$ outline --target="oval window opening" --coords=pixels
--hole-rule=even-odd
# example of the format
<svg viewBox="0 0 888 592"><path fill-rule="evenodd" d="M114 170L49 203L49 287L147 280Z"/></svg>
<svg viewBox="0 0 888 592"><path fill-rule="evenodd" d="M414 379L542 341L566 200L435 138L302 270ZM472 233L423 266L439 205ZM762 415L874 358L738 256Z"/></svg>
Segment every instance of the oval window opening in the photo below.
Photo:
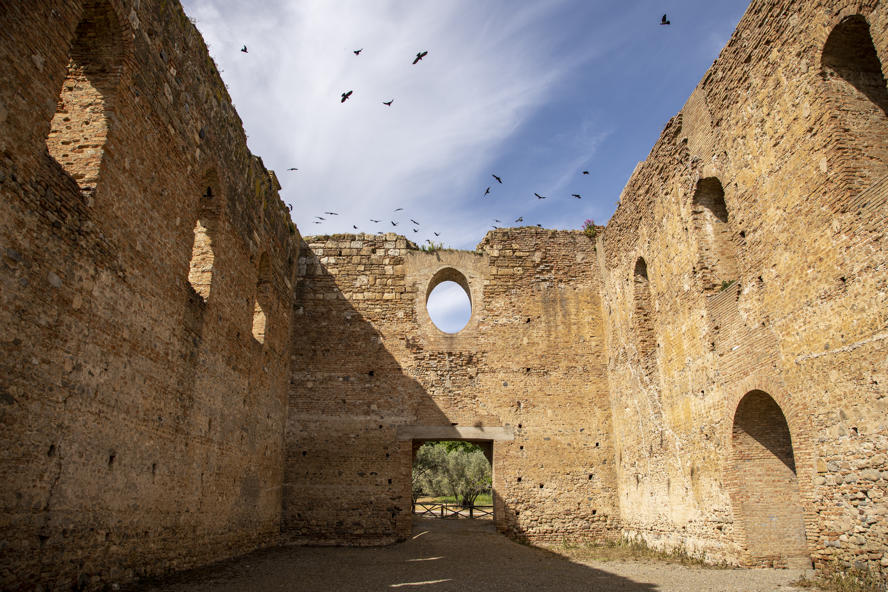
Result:
<svg viewBox="0 0 888 592"><path fill-rule="evenodd" d="M471 302L465 289L454 281L442 281L429 293L426 304L428 313L435 326L446 333L456 333L463 329L467 324L471 316Z"/></svg>

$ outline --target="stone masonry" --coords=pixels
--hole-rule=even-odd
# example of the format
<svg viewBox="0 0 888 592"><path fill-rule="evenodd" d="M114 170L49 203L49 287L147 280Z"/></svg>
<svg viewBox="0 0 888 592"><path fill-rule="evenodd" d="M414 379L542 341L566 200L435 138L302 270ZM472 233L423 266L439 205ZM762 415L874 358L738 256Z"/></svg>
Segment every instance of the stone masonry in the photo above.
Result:
<svg viewBox="0 0 888 592"><path fill-rule="evenodd" d="M625 185L616 214L596 235L525 227L490 231L473 251L423 251L398 234L301 237L279 196L277 180L247 148L243 128L202 39L177 3L130 0L50 0L0 3L0 327L0 589L89 589L195 566L276 544L382 545L407 538L411 527L410 470L415 446L432 439L463 439L481 443L492 460L496 528L511 537L533 541L642 539L650 546L741 565L852 566L888 576L888 6L876 0L754 0L727 46ZM473 315L463 331L446 335L432 324L424 304L434 286L449 279L469 294Z"/></svg>

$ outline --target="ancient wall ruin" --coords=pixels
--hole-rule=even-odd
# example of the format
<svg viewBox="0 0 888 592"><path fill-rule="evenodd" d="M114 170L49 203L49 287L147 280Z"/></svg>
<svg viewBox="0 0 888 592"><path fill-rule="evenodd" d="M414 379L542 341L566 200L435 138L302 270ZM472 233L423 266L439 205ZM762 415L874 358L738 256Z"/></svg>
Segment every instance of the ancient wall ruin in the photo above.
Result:
<svg viewBox="0 0 888 592"><path fill-rule="evenodd" d="M874 0L755 0L721 55L629 180L615 215L594 240L579 232L522 228L491 231L473 251L421 251L401 236L342 235L301 239L278 196L276 179L247 148L242 126L200 36L177 4L118 0L0 4L0 184L0 427L4 445L0 454L0 588L90 588L199 564L276 543L382 544L410 533L410 463L417 442L443 437L482 441L493 454L496 526L513 537L535 540L641 538L651 545L746 565L818 564L888 571L888 355L888 269L885 231L888 202L888 8ZM472 296L472 320L457 334L444 334L431 323L424 304L432 286L454 279Z"/></svg>
<svg viewBox="0 0 888 592"><path fill-rule="evenodd" d="M175 2L3 2L0 10L0 194L0 422L3 445L0 454L0 589L81 589L205 563L278 541L292 285L298 242L287 211L276 195L276 180L246 148L244 132L199 34ZM266 322L261 342L252 334L256 303L261 301Z"/></svg>
<svg viewBox="0 0 888 592"><path fill-rule="evenodd" d="M606 537L617 526L604 341L594 244L582 233L523 228L491 232L475 252L445 250L427 253L400 236L346 235L307 238L302 253L296 290L287 443L283 531L292 540L374 544L400 539L410 533L412 444L433 433L423 428L470 428L452 432L453 439L488 439L471 428L501 429L509 438L492 440L496 522L500 529L515 536L534 539L586 536ZM455 334L446 334L432 324L425 307L427 295L438 282L450 279L467 286L473 313L467 327Z"/></svg>
<svg viewBox="0 0 888 592"><path fill-rule="evenodd" d="M753 2L728 45L626 186L619 207L603 233L600 248L620 510L624 532L642 536L647 542L750 564L782 564L813 559L821 566L837 560L876 570L888 567L885 494L888 474L886 323L886 221L888 124L885 77L888 66L888 9L875 2ZM648 282L644 314L639 311L637 264L644 261ZM653 365L644 355L644 335L652 335Z"/></svg>

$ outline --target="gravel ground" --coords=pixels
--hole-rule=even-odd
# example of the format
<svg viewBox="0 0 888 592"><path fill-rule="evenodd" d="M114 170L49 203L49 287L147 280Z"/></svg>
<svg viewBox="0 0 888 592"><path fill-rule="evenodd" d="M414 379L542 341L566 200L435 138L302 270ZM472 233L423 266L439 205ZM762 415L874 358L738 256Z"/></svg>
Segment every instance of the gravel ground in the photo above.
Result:
<svg viewBox="0 0 888 592"><path fill-rule="evenodd" d="M145 582L124 589L139 592L332 591L340 592L382 590L426 590L430 592L471 591L632 591L684 592L689 591L738 592L767 592L800 590L788 584L803 575L801 570L756 569L750 570L691 567L659 562L628 562L620 561L575 563L553 553L516 543L496 533L490 521L415 519L412 539L392 546L368 548L316 547L283 547L259 551L246 556L155 581Z"/></svg>

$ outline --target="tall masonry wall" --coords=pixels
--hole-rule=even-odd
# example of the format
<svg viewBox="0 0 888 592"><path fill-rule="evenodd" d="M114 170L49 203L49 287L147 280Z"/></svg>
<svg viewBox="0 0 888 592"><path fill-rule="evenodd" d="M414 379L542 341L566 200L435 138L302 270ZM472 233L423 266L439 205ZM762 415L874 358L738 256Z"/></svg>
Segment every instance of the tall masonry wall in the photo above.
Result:
<svg viewBox="0 0 888 592"><path fill-rule="evenodd" d="M516 537L538 539L586 536L607 537L617 524L604 343L594 245L583 233L522 228L490 232L474 252L441 250L427 254L401 236L345 235L307 238L300 259L296 291L282 527L287 540L377 544L407 537L411 523L411 468L414 446L428 439L469 439L492 445L496 527ZM471 320L461 332L447 335L432 324L425 307L428 292L443 280L453 280L467 288L472 304Z"/></svg>
<svg viewBox="0 0 888 592"><path fill-rule="evenodd" d="M888 238L888 7L874 0L755 0L720 56L628 182L613 218L594 241L578 232L520 228L490 232L473 252L423 252L397 234L300 238L277 194L277 180L247 148L242 126L200 36L177 4L122 0L0 2L0 215L0 589L88 589L201 564L276 543L379 544L402 539L410 532L410 466L415 447L431 439L462 439L481 442L493 460L495 520L500 531L528 540L643 538L648 544L747 565L851 566L888 573L888 347ZM452 336L435 329L424 307L429 290L444 279L458 281L472 297L469 326Z"/></svg>
<svg viewBox="0 0 888 592"><path fill-rule="evenodd" d="M143 575L154 575L242 553L279 540L291 296L299 241L272 176L247 149L243 129L202 39L176 2L0 2L0 234L0 536L0 589L91 589Z"/></svg>
<svg viewBox="0 0 888 592"><path fill-rule="evenodd" d="M725 49L628 182L618 208L599 240L620 516L624 532L655 544L750 564L782 564L811 556L818 566L847 565L883 571L888 567L888 461L888 355L888 262L886 245L888 174L888 6L874 2L755 2L751 5Z"/></svg>

